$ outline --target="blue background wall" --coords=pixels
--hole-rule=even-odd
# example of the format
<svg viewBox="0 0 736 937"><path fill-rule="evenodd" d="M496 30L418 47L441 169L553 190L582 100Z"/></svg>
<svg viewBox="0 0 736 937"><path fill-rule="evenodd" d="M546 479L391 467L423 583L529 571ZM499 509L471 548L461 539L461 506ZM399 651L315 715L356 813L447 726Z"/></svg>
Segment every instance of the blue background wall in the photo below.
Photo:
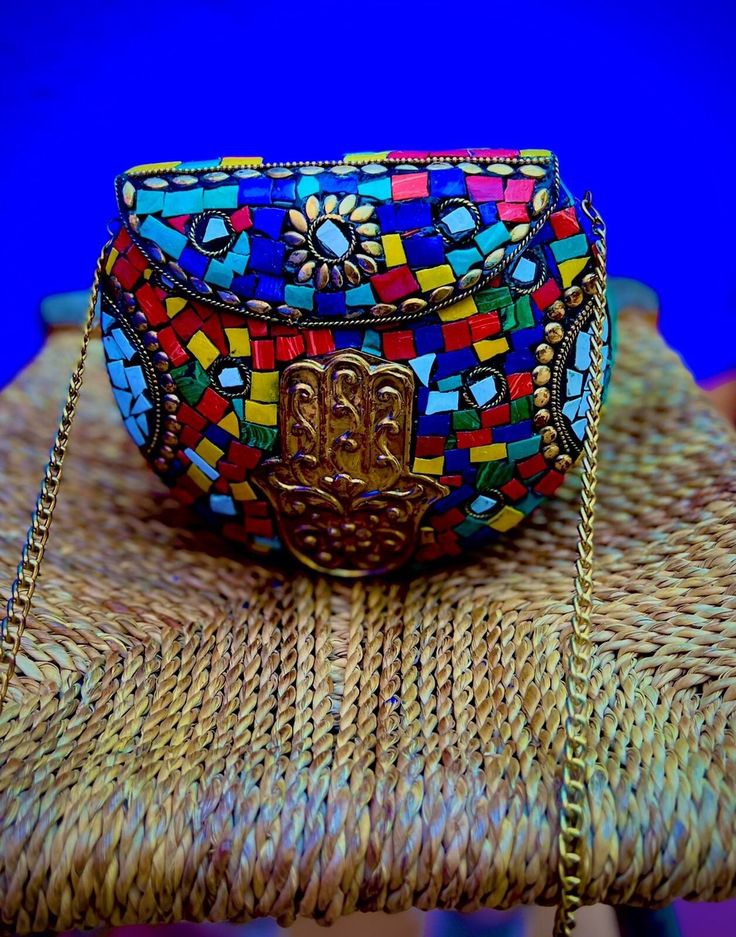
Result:
<svg viewBox="0 0 736 937"><path fill-rule="evenodd" d="M590 187L609 226L611 273L644 279L662 295L664 333L701 378L736 365L736 268L731 247L734 192L734 21L731 2L585 2L393 0L306 0L160 3L150 0L58 4L39 0L34 4L4 3L0 33L4 143L0 159L0 232L4 290L0 326L0 384L31 355L41 340L38 301L48 293L86 288L111 215L113 174L138 162L260 153L268 158L330 158L362 149L454 147L472 145L550 147L559 153L564 180L577 192Z"/></svg>

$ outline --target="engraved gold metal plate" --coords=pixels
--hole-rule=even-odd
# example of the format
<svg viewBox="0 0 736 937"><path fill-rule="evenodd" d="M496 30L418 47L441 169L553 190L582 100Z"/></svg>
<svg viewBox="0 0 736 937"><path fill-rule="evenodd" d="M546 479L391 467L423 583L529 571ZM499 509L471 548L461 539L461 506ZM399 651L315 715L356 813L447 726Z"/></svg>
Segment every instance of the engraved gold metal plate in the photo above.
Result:
<svg viewBox="0 0 736 937"><path fill-rule="evenodd" d="M392 570L406 562L415 551L421 519L430 505L449 491L443 484L409 470L414 398L414 374L409 368L352 350L290 365L281 376L279 406L281 456L264 461L253 477L272 503L283 542L300 561L317 570L348 577L357 577Z"/></svg>

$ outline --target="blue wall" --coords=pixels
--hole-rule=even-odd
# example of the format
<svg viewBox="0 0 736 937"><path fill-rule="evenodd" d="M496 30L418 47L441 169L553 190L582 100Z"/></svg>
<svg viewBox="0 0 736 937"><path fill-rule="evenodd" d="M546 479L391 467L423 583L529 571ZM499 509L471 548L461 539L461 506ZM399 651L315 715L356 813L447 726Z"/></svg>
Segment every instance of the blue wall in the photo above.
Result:
<svg viewBox="0 0 736 937"><path fill-rule="evenodd" d="M611 273L644 279L662 295L664 333L702 378L736 364L736 265L729 244L735 191L733 158L735 81L733 2L585 2L394 0L308 0L160 3L155 0L27 4L6 2L1 36L4 140L0 204L5 296L1 311L0 383L32 354L42 337L37 304L46 293L85 288L113 210L113 174L138 162L258 153L270 158L333 158L345 151L404 147L543 146L558 152L565 181L578 193L590 186L609 227Z"/></svg>

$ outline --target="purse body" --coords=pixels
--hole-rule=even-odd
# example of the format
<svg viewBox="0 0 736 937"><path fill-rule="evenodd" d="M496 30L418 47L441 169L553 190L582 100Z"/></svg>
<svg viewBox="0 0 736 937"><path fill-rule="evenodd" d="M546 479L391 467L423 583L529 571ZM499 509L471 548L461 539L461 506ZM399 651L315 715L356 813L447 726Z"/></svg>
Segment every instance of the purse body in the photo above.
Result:
<svg viewBox="0 0 736 937"><path fill-rule="evenodd" d="M114 395L133 440L176 496L224 534L259 555L289 551L312 568L352 576L387 571L409 561L423 564L480 548L514 526L557 489L583 449L589 407L594 317L596 237L587 213L561 183L555 158L545 151L477 150L437 154L397 153L349 157L338 163L266 164L254 159L224 159L204 164L160 164L132 169L115 181L122 225L108 248L102 280L102 341ZM603 332L604 383L611 372L611 322Z"/></svg>

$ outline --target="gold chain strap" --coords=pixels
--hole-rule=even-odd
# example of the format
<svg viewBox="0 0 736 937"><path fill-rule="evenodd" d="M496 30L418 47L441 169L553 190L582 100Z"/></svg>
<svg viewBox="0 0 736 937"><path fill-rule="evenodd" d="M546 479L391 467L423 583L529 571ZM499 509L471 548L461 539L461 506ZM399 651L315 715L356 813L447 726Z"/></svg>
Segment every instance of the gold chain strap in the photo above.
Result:
<svg viewBox="0 0 736 937"><path fill-rule="evenodd" d="M594 310L591 349L591 387L582 465L582 488L578 530L579 534L574 589L570 662L567 677L567 715L560 806L560 826L558 840L561 893L554 929L555 937L570 937L575 927L575 915L582 902L583 824L586 775L586 734L588 729L590 705L588 695L592 658L591 620L593 596L594 531L600 410L602 402L604 369L603 354L603 335L606 316L606 252L605 225L592 204L591 194L587 192L581 206L592 223L597 240L595 251L595 287L593 295Z"/></svg>
<svg viewBox="0 0 736 937"><path fill-rule="evenodd" d="M68 445L70 432L76 411L84 374L88 346L94 326L100 275L107 244L101 252L96 264L78 361L70 380L66 401L47 463L18 567L7 604L5 617L0 622L0 715L2 711L16 665L16 661L40 570L57 500L63 467Z"/></svg>

